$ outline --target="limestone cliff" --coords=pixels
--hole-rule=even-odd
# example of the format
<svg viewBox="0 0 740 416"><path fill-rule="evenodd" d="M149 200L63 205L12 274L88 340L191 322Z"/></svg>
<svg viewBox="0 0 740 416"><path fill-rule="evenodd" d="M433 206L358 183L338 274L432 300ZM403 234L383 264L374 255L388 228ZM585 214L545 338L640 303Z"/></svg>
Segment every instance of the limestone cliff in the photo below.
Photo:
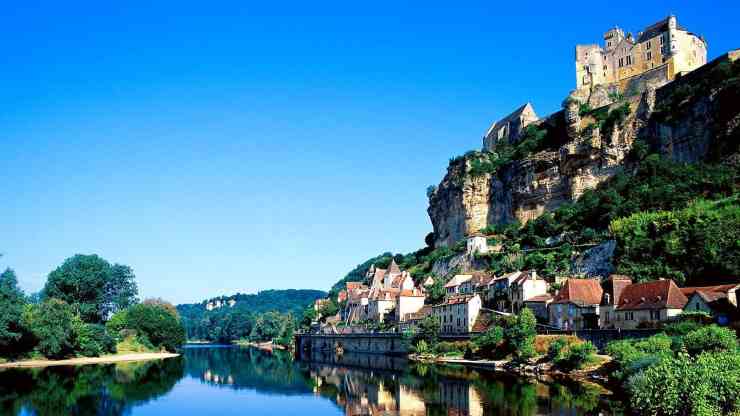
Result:
<svg viewBox="0 0 740 416"><path fill-rule="evenodd" d="M636 83L627 97L600 89L574 91L563 104L564 109L535 123L544 136L541 150L490 169L478 169L479 161L489 157L486 152L472 152L452 160L442 181L429 195L428 213L432 222L437 246L449 245L490 225L519 221L525 222L578 197L622 170L629 170L634 166L630 154L637 140L674 160L692 162L714 158L737 159L740 130L740 88L732 69L739 65L737 52L732 52L687 75L665 85L655 84L648 78Z"/></svg>

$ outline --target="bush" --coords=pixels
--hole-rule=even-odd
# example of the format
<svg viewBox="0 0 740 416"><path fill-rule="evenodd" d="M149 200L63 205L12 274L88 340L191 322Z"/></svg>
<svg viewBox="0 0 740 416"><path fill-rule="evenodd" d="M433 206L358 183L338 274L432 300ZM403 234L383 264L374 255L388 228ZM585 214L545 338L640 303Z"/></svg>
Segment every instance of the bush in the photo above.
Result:
<svg viewBox="0 0 740 416"><path fill-rule="evenodd" d="M737 339L734 331L726 328L722 328L716 325L711 325L693 331L687 334L683 340L684 346L690 355L697 355L703 352L710 352L733 351L737 349Z"/></svg>
<svg viewBox="0 0 740 416"><path fill-rule="evenodd" d="M481 334L474 336L472 340L472 344L478 351L479 355L486 357L491 357L493 353L501 344L504 338L504 330L499 326L493 326Z"/></svg>
<svg viewBox="0 0 740 416"><path fill-rule="evenodd" d="M639 413L665 416L692 415L713 415L728 414L740 410L740 402L736 399L740 393L740 355L736 352L724 352L722 353L705 353L694 359L685 354L680 354L676 357L666 357L641 372L630 378L628 386L631 394L631 406Z"/></svg>
<svg viewBox="0 0 740 416"><path fill-rule="evenodd" d="M115 340L107 333L105 326L97 324L88 324L82 323L77 330L77 349L80 354L89 357L95 357L107 353L115 352Z"/></svg>
<svg viewBox="0 0 740 416"><path fill-rule="evenodd" d="M111 317L105 325L107 330L109 334L119 340L121 339L120 333L128 327L128 323L127 310L122 310L112 315Z"/></svg>
<svg viewBox="0 0 740 416"><path fill-rule="evenodd" d="M159 305L147 304L138 304L128 309L127 316L128 324L128 328L136 330L139 336L145 336L156 348L163 348L169 351L176 351L185 341L185 330L177 318L165 308Z"/></svg>
<svg viewBox="0 0 740 416"><path fill-rule="evenodd" d="M416 344L416 345L415 349L418 354L426 354L430 352L429 344L423 339L420 339Z"/></svg>
<svg viewBox="0 0 740 416"><path fill-rule="evenodd" d="M556 359L555 363L560 367L568 370L581 368L586 364L593 361L595 357L596 349L594 345L589 341L579 343L571 344L564 353L562 350L559 354L561 356Z"/></svg>
<svg viewBox="0 0 740 416"><path fill-rule="evenodd" d="M553 362L560 358L563 351L569 344L567 338L561 336L556 339L550 343L548 347L547 354L547 359Z"/></svg>

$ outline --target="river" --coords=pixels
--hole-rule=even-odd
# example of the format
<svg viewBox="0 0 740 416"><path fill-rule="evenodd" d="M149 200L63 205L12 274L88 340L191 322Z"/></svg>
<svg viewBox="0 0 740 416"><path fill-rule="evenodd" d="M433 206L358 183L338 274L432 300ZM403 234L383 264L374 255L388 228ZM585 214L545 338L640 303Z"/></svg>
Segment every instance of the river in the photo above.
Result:
<svg viewBox="0 0 740 416"><path fill-rule="evenodd" d="M452 366L418 365L404 359L375 355L347 355L340 357L321 355L295 360L286 352L269 353L251 348L227 346L188 346L181 357L159 361L35 369L10 369L0 372L0 411L4 415L290 415L562 415L620 414L621 404L594 386L576 383L534 381L497 372Z"/></svg>

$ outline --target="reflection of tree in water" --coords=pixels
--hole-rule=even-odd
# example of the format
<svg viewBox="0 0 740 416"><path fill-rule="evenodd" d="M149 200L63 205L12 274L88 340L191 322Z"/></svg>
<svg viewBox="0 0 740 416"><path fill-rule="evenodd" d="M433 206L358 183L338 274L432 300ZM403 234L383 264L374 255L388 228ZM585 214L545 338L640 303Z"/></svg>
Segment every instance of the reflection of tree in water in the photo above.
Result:
<svg viewBox="0 0 740 416"><path fill-rule="evenodd" d="M29 370L21 369L11 369L1 373L0 382L0 408L3 414L18 414L22 407L39 416L52 415L124 415L131 408L167 393L183 375L183 363L181 358L172 358L167 360L111 365L98 365L53 367Z"/></svg>
<svg viewBox="0 0 740 416"><path fill-rule="evenodd" d="M186 371L188 375L211 385L226 387L236 389L253 389L266 394L311 394L311 383L308 376L298 363L294 361L289 353L282 351L266 352L251 348L228 347L222 348L196 348L185 348L186 364Z"/></svg>

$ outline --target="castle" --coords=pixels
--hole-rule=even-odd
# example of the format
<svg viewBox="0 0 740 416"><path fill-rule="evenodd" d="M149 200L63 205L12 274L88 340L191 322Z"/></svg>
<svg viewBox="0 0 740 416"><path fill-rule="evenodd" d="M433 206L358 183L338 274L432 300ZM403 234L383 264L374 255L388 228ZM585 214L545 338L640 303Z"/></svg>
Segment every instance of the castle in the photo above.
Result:
<svg viewBox="0 0 740 416"><path fill-rule="evenodd" d="M626 96L630 89L640 90L647 84L658 87L705 64L707 60L707 45L704 39L688 31L678 24L676 16L671 15L649 26L643 31L639 32L636 39L629 32L626 36L622 29L615 27L604 33L604 47L597 44L576 45L575 51L576 69L576 91L571 94L589 96L597 86L604 91L624 93ZM520 140L525 127L530 124L542 121L536 114L531 103L526 103L504 118L492 124L483 136L483 151L493 151L497 143L515 144Z"/></svg>
<svg viewBox="0 0 740 416"><path fill-rule="evenodd" d="M625 80L655 69L663 69L667 71L666 76L669 81L680 75L691 71L706 63L707 55L707 46L704 39L688 31L678 24L676 17L672 15L647 27L634 38L630 32L626 35L622 29L615 27L604 33L604 47L596 44L577 45L575 54L576 66L576 84L578 89L603 84L622 84Z"/></svg>

